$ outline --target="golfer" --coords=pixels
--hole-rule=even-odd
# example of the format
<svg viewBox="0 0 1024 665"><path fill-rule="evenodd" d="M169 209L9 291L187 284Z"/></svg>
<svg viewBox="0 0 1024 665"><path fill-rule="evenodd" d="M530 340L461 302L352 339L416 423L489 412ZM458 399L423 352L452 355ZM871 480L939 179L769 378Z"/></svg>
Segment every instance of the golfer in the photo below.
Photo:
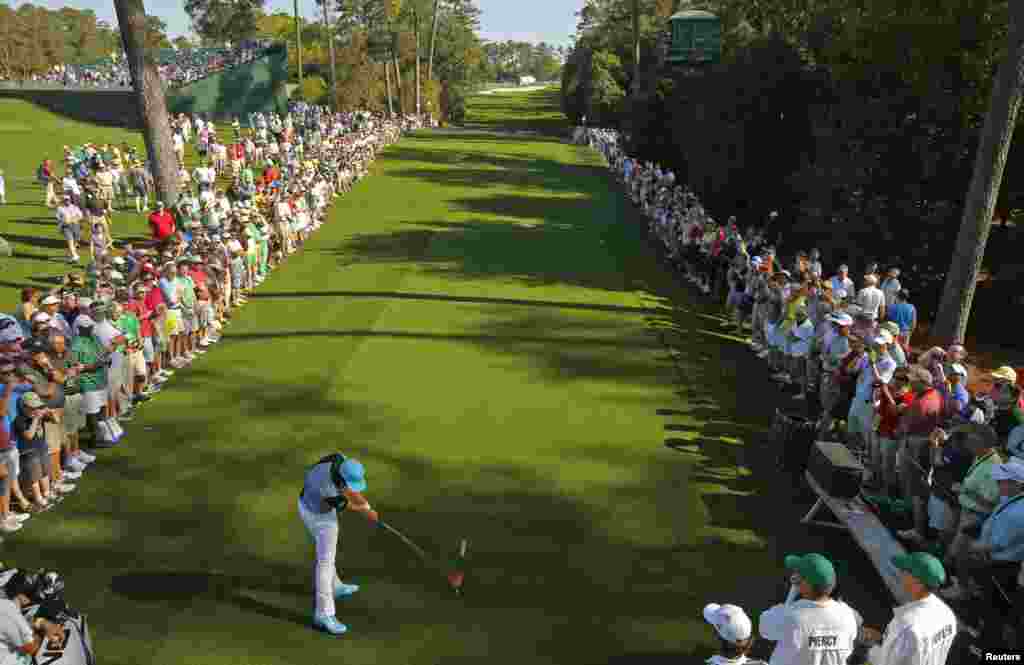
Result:
<svg viewBox="0 0 1024 665"><path fill-rule="evenodd" d="M335 566L339 534L338 512L346 509L363 513L375 524L379 517L362 494L366 489L364 466L358 461L336 453L322 459L306 472L302 491L298 501L298 512L315 546L314 585L315 595L314 628L335 635L347 633L347 626L339 622L335 615L335 600L352 595L360 589L357 585L342 583Z"/></svg>

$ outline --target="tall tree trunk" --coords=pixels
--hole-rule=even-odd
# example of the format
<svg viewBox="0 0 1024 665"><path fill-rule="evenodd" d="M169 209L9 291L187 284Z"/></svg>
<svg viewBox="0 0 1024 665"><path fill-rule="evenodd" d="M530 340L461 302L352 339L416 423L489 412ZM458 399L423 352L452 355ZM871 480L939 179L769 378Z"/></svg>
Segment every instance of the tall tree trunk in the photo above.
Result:
<svg viewBox="0 0 1024 665"><path fill-rule="evenodd" d="M157 196L169 208L177 203L180 183L176 157L173 150L171 130L164 91L157 67L146 47L146 15L143 0L115 0L114 4L123 44L134 86L146 146L152 167Z"/></svg>
<svg viewBox="0 0 1024 665"><path fill-rule="evenodd" d="M415 113L418 117L421 112L421 76L420 69L421 65L420 50L420 22L418 12L414 5L412 11L413 18L415 53L415 74L414 78L415 92Z"/></svg>
<svg viewBox="0 0 1024 665"><path fill-rule="evenodd" d="M434 0L432 22L429 48L427 74L427 81L432 80L433 76L433 66L435 54L436 39L439 21L439 4L440 0Z"/></svg>
<svg viewBox="0 0 1024 665"><path fill-rule="evenodd" d="M323 0L323 17L325 32L328 41L330 65L330 107L333 111L337 111L337 91L336 58L334 32L330 23L329 14L329 2L333 0Z"/></svg>
<svg viewBox="0 0 1024 665"><path fill-rule="evenodd" d="M394 111L392 93L391 74L390 76L391 66L390 58L385 58L384 65L385 71L386 93L387 105L389 117L394 116Z"/></svg>
<svg viewBox="0 0 1024 665"><path fill-rule="evenodd" d="M393 70L395 75L396 87L396 93L400 115L405 115L405 109L404 96L402 88L402 83L401 72L399 62L399 34L396 29L392 34L393 45L392 50L392 56Z"/></svg>
<svg viewBox="0 0 1024 665"><path fill-rule="evenodd" d="M966 198L962 220L950 269L948 273L931 337L938 341L962 341L965 335L977 282L980 273L998 195L1024 88L1024 2L1011 2L1008 51L1005 60L1000 66L992 92L989 109L978 149L972 178Z"/></svg>
<svg viewBox="0 0 1024 665"><path fill-rule="evenodd" d="M633 48L634 68L632 86L632 96L635 97L639 94L641 88L640 83L640 13L639 0L632 0Z"/></svg>
<svg viewBox="0 0 1024 665"><path fill-rule="evenodd" d="M301 21L299 10L299 0L294 0L294 13L296 36L296 49L298 76L298 81L300 94L302 90L304 73L303 71L302 50Z"/></svg>

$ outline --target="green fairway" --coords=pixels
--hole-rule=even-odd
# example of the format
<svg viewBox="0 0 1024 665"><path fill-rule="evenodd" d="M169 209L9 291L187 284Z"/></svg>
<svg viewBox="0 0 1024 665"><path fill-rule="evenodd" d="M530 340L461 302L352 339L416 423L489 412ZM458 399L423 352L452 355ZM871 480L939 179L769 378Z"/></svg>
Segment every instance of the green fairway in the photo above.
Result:
<svg viewBox="0 0 1024 665"><path fill-rule="evenodd" d="M706 602L741 602L752 616L780 598L781 556L791 549L825 546L795 526L801 508L765 499L774 479L763 468L752 474L760 431L769 423L773 396L742 376L753 367L746 350L726 335L714 310L692 303L650 253L640 221L593 151L552 139L463 130L410 136L381 156L372 175L336 203L331 222L262 285L213 350L182 372L125 427L129 435L87 471L78 490L55 511L34 519L2 546L5 563L52 566L67 573L68 597L91 616L100 662L109 665L202 663L206 665L540 663L563 665L680 662L710 653L715 643L699 612ZM464 598L448 593L442 575L420 565L401 543L352 514L344 517L338 567L364 589L337 608L351 634L335 639L310 631L313 550L295 510L304 467L335 449L366 463L370 500L381 516L430 551L451 556L460 537L470 538L472 562ZM31 173L44 154L57 161L62 143L121 138L122 133L70 124L21 103L0 100L9 204L0 210L0 234L14 241L17 258L5 261L0 299L13 310L17 287L62 274L60 241ZM500 94L474 100L473 126L553 129L557 93ZM128 236L142 232L142 219L119 214L114 232ZM665 436L683 439L690 452L666 449Z"/></svg>

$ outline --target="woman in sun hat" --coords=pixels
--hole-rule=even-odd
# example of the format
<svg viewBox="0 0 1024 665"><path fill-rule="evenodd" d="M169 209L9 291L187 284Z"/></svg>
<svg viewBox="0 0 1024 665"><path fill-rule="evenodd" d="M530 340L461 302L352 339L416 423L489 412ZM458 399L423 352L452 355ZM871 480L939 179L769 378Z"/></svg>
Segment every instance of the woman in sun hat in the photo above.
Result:
<svg viewBox="0 0 1024 665"><path fill-rule="evenodd" d="M719 654L713 656L706 660L706 665L766 665L764 661L746 658L754 645L753 627L752 622L743 609L738 606L730 604L721 605L712 603L705 606L702 613L705 621L713 627L720 642Z"/></svg>

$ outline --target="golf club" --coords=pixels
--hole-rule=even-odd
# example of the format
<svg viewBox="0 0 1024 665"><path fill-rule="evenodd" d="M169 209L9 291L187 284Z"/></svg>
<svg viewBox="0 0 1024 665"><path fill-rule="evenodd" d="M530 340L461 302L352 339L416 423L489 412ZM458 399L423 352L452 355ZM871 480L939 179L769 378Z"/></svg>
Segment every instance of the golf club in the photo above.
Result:
<svg viewBox="0 0 1024 665"><path fill-rule="evenodd" d="M399 539L413 551L422 562L446 572L446 578L450 588L458 594L461 594L466 573L463 569L463 564L466 558L468 543L467 539L462 539L458 549L455 569L449 573L448 568L445 564L427 554L423 549L402 533L382 520L378 520L378 525Z"/></svg>

